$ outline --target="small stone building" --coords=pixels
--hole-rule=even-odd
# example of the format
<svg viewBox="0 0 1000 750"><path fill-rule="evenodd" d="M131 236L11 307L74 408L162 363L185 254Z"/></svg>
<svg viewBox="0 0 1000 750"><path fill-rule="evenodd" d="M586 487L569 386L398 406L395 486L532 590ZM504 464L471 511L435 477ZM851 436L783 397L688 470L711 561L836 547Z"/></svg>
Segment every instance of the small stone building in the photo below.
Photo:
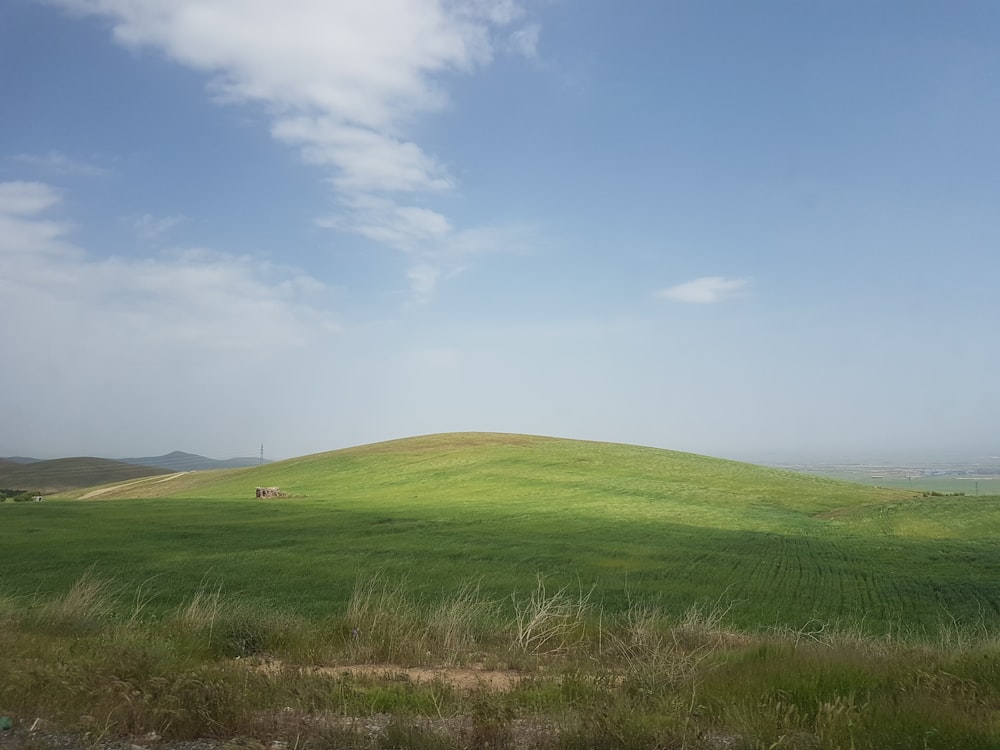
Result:
<svg viewBox="0 0 1000 750"><path fill-rule="evenodd" d="M287 497L287 494L281 491L279 487L256 487L256 498L274 498Z"/></svg>

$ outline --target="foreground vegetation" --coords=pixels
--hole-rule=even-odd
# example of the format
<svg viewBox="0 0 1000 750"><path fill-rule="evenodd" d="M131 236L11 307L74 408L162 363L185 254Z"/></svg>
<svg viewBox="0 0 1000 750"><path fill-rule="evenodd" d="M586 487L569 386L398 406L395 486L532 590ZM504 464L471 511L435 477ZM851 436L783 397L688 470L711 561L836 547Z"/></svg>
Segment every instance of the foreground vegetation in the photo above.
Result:
<svg viewBox="0 0 1000 750"><path fill-rule="evenodd" d="M377 575L358 584L342 612L316 621L250 606L215 589L200 589L175 611L156 617L145 608L144 591L127 591L87 574L60 596L44 599L5 598L0 605L0 647L4 656L4 677L0 682L0 712L10 715L30 746L44 750L47 741L25 731L39 724L79 733L88 747L121 737L144 738L146 744L209 737L246 747L345 748L719 748L994 748L1000 745L1000 643L987 630L963 631L946 625L936 639L870 636L828 630L743 632L724 626L725 603L717 602L674 614L637 599L621 612L608 613L594 603L595 592L549 588L544 580L501 603L469 585L432 604L413 597L406 583Z"/></svg>

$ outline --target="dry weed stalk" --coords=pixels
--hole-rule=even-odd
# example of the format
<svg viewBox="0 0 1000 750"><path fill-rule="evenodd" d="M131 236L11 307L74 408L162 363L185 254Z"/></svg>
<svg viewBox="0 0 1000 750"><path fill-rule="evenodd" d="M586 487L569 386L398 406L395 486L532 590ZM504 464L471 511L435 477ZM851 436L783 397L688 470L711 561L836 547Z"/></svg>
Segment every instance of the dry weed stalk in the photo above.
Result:
<svg viewBox="0 0 1000 750"><path fill-rule="evenodd" d="M543 655L561 652L583 639L584 632L583 626L587 615L591 608L590 599L591 592L582 592L575 598L570 595L568 585L553 593L547 591L543 577L539 575L535 588L527 600L519 599L513 593L512 600L515 614L513 646L517 649L530 654Z"/></svg>

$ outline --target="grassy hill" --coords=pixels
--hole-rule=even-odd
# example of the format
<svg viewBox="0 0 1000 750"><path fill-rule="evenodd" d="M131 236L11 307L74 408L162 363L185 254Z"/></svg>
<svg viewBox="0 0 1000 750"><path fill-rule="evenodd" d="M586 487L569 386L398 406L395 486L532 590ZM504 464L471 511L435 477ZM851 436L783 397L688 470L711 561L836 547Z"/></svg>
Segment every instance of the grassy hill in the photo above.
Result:
<svg viewBox="0 0 1000 750"><path fill-rule="evenodd" d="M47 460L23 464L0 460L0 487L28 490L43 493L61 492L74 489L131 480L144 477L166 474L167 470L153 467L132 465L107 459L82 457Z"/></svg>
<svg viewBox="0 0 1000 750"><path fill-rule="evenodd" d="M651 598L673 612L700 602L725 601L734 624L802 626L809 622L856 624L877 632L936 626L951 619L997 621L1000 608L1000 501L996 498L915 498L912 494L660 449L527 436L473 433L425 436L303 457L259 467L161 477L104 489L98 502L56 501L29 508L0 508L0 550L13 594L62 590L86 567L146 590L154 607L175 607L201 587L218 584L233 595L313 617L341 611L357 580L378 572L405 580L415 596L432 599L474 580L486 594L502 599L531 588L538 574L552 583L590 589L611 610L626 608L633 597ZM254 487L279 485L290 498L255 501Z"/></svg>
<svg viewBox="0 0 1000 750"><path fill-rule="evenodd" d="M364 497L387 504L457 504L462 507L503 503L527 503L537 510L556 511L553 501L573 510L605 516L618 508L632 517L646 510L662 517L667 503L682 507L688 519L730 528L733 520L726 508L767 516L766 526L775 522L775 512L782 507L795 515L913 496L913 492L877 488L698 455L644 447L520 435L481 433L457 433L409 438L297 458L264 466L223 472L198 472L167 483L134 484L104 493L102 497L193 497L229 499L253 497L255 486L275 484L294 497L314 499L344 499ZM545 508L533 504L542 498Z"/></svg>

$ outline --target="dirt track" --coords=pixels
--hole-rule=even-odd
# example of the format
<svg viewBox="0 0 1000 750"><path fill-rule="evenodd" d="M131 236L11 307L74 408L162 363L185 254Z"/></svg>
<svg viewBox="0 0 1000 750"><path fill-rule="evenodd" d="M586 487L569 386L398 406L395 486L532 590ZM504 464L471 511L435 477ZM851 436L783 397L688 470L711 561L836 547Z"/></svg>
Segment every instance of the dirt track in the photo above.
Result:
<svg viewBox="0 0 1000 750"><path fill-rule="evenodd" d="M139 479L132 480L97 489L83 495L78 499L93 499L117 490L140 483L159 483L172 480L189 472L179 472L164 476L143 477Z"/></svg>

